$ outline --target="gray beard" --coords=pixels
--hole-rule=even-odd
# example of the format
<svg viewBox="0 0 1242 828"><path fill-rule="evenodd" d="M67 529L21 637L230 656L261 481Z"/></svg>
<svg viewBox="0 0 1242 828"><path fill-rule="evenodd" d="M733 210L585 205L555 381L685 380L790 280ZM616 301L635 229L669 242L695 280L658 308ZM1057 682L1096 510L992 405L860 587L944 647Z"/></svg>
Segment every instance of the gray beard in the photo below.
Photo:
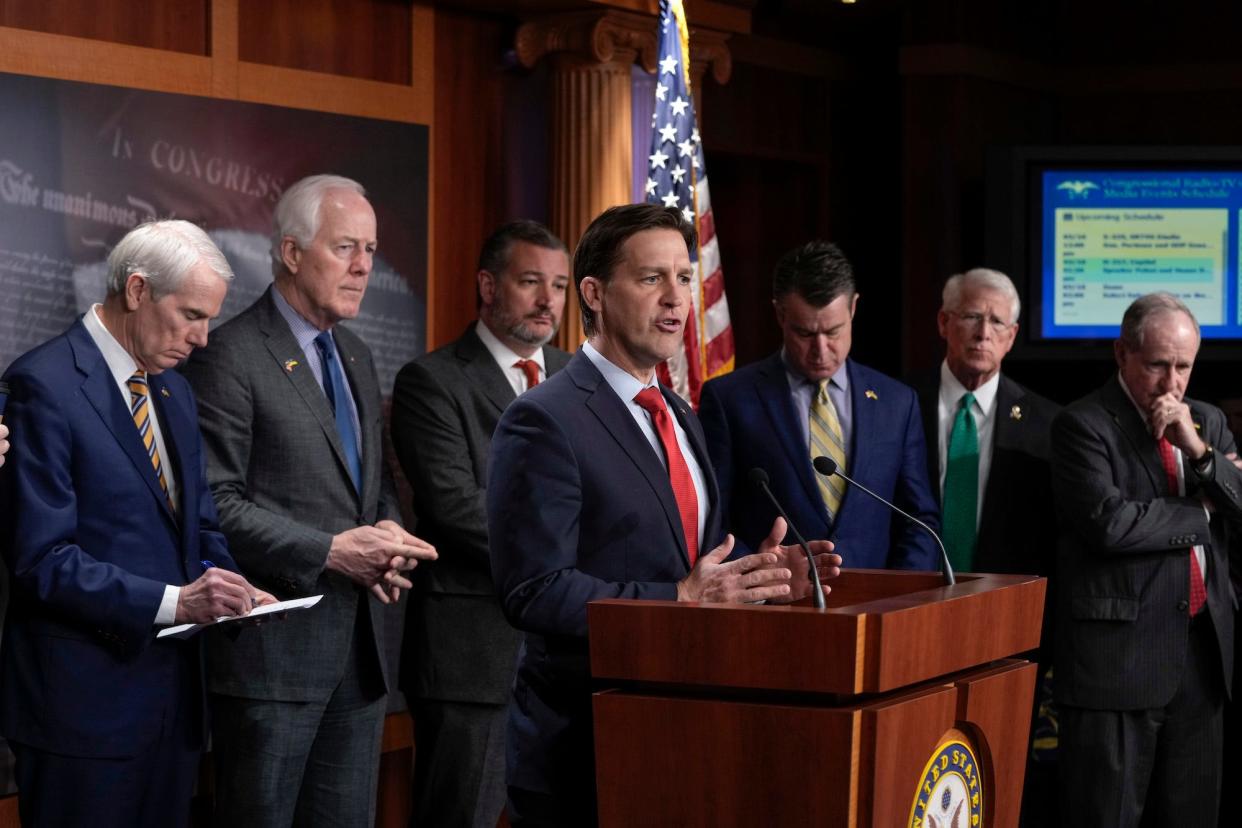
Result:
<svg viewBox="0 0 1242 828"><path fill-rule="evenodd" d="M545 336L536 335L524 322L520 322L508 328L508 334L515 339L528 345L536 347L541 347L551 341L555 336L558 326L554 326L549 333Z"/></svg>

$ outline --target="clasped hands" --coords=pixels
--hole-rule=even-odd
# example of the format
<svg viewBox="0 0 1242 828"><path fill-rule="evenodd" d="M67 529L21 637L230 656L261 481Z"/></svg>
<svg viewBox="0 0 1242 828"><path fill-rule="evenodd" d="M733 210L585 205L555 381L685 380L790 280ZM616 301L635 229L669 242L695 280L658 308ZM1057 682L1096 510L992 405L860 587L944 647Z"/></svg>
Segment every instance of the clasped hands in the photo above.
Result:
<svg viewBox="0 0 1242 828"><path fill-rule="evenodd" d="M780 545L787 529L785 519L777 517L769 534L754 553L732 561L726 561L734 546L734 536L728 535L724 542L711 551L699 557L689 575L677 584L677 600L716 603L750 603L762 601L788 603L807 597L811 590L806 557L799 545ZM839 576L842 557L833 553L834 545L829 541L822 540L808 542L826 595L831 589L824 581Z"/></svg>
<svg viewBox="0 0 1242 828"><path fill-rule="evenodd" d="M359 584L368 588L377 599L386 604L399 600L401 589L411 589L412 582L403 574L415 568L420 560L431 561L438 557L433 546L408 532L392 520L381 520L373 526L359 526L334 536L329 552L326 567L342 574Z"/></svg>

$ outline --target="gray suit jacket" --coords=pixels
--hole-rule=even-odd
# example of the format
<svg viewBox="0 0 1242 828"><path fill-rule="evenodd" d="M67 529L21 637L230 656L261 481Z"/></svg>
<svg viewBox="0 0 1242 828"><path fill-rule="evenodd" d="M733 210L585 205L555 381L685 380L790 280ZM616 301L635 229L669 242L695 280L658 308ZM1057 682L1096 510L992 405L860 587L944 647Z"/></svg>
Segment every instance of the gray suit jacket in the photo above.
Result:
<svg viewBox="0 0 1242 828"><path fill-rule="evenodd" d="M382 605L344 576L324 569L333 534L388 518L399 521L395 492L382 455L383 413L379 386L370 351L357 336L338 324L333 333L356 402L361 432L363 489L359 497L351 482L331 409L290 329L274 305L270 289L249 308L211 333L208 347L197 350L183 371L195 389L206 450L208 477L225 534L239 566L251 581L282 599L321 593L325 596L317 607L272 624L243 631L234 641L220 634L209 637L209 687L214 692L251 698L291 701L321 701L328 698L343 676L360 603L369 615L369 642L380 670L384 671Z"/></svg>
<svg viewBox="0 0 1242 828"><path fill-rule="evenodd" d="M1230 582L1229 537L1242 517L1242 472L1221 455L1236 448L1220 409L1186 398L1203 439L1219 453L1209 477L1201 481L1188 463L1184 467L1188 496L1171 496L1155 441L1115 376L1100 389L1066 408L1053 423L1052 468L1059 524L1055 692L1059 702L1084 708L1126 710L1162 707L1172 699L1182 679L1188 647L1189 548L1204 544L1208 558L1207 609L1219 643L1227 693L1232 673L1236 603ZM1200 497L1215 506L1210 522Z"/></svg>
<svg viewBox="0 0 1242 828"><path fill-rule="evenodd" d="M407 614L402 663L402 688L413 696L428 699L497 704L507 704L522 635L506 622L497 600L490 569L485 498L488 461L492 435L503 411L516 399L511 386L471 324L458 340L406 365L397 376L393 390L392 434L397 456L412 487L419 535L435 545L440 556L435 565L418 568ZM549 345L542 350L549 376L567 365L570 355Z"/></svg>

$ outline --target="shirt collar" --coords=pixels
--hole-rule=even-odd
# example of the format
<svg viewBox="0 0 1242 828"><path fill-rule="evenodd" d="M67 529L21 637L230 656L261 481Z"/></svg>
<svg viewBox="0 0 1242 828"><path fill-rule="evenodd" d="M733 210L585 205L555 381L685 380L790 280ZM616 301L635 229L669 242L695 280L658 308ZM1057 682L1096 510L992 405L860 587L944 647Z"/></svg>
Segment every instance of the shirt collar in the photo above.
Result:
<svg viewBox="0 0 1242 828"><path fill-rule="evenodd" d="M321 332L318 328L294 309L283 296L278 288L273 284L271 291L276 308L287 323L299 346L304 352L308 350L315 339Z"/></svg>
<svg viewBox="0 0 1242 828"><path fill-rule="evenodd" d="M626 403L631 403L638 394L647 387L652 387L656 385L654 370L648 382L644 383L606 358L587 341L582 347L583 351L616 394Z"/></svg>
<svg viewBox="0 0 1242 828"><path fill-rule="evenodd" d="M498 365L503 369L513 368L516 362L526 359L530 359L538 365L543 375L547 374L544 359L543 349L539 347L531 357L524 357L516 353L499 339L481 319L476 322L475 329L476 333Z"/></svg>
<svg viewBox="0 0 1242 828"><path fill-rule="evenodd" d="M940 401L951 411L955 410L959 404L962 396L969 392L949 368L946 361L942 361L940 376ZM1000 373L999 371L972 393L976 403L985 418L990 416L995 403L999 385Z"/></svg>
<svg viewBox="0 0 1242 828"><path fill-rule="evenodd" d="M110 372L117 384L123 386L138 369L136 362L105 326L98 314L101 304L95 304L83 315L83 323L88 333L100 351Z"/></svg>
<svg viewBox="0 0 1242 828"><path fill-rule="evenodd" d="M791 388L796 388L804 384L808 385L815 389L819 388L818 383L807 378L795 369L788 360L785 350L782 346L781 357ZM838 388L844 394L848 394L849 388L848 360L844 360L834 374L829 377L830 384Z"/></svg>

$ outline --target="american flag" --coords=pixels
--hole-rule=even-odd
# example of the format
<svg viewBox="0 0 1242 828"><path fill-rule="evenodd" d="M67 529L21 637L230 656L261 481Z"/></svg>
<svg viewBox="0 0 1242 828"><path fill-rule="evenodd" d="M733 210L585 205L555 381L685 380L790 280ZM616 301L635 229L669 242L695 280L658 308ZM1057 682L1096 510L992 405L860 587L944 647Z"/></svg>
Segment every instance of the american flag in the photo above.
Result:
<svg viewBox="0 0 1242 828"><path fill-rule="evenodd" d="M690 252L695 268L692 290L693 304L684 333L684 350L660 366L660 379L697 407L701 385L708 379L733 370L735 352L703 153L689 80L688 49L689 36L682 0L661 0L659 60L651 146L645 190L647 202L680 208L687 221L692 222L698 233L698 250Z"/></svg>

